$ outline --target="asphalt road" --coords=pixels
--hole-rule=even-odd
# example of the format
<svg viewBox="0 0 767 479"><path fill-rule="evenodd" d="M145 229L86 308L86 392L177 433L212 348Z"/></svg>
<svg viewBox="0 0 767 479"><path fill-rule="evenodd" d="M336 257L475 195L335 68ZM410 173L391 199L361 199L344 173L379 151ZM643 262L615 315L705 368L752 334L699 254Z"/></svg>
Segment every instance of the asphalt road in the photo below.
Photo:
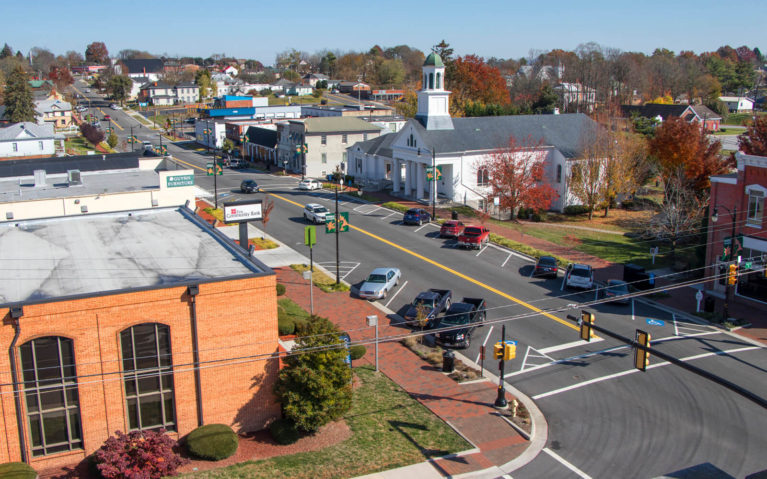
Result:
<svg viewBox="0 0 767 479"><path fill-rule="evenodd" d="M587 304L595 299L595 291L577 292L562 289L562 279L530 279L531 261L494 245L479 251L458 250L452 241L437 238L435 225L417 227L401 225L401 214L342 195L338 210L350 212L351 231L340 235L340 277L358 286L375 266L396 266L404 272L400 284L382 303L394 312L402 312L420 291L433 287L453 290L454 297L485 297L488 306L487 325L476 330L465 356L476 361L482 344L490 345L499 340L501 327L506 324L506 339L518 340L517 357L506 367L506 380L534 399L546 417L550 428L545 450L530 463L512 474L514 478L561 477L653 477L708 463L738 478L767 469L766 410L727 389L677 367L651 358L651 368L642 373L633 368L633 350L615 340L596 338L589 342L580 341L577 329L565 315L578 313L581 303L596 313L597 323L632 339L636 329L644 329L653 335L653 347L724 377L762 397L767 397L767 356L764 349L710 327L685 320L636 300L632 306ZM296 189L297 179L269 174L225 169L224 175L217 178L219 202L264 197L264 193L243 196L238 187L243 178L254 178L276 203L266 232L308 256L303 240L302 205L315 201L335 210L334 196L328 191L303 192ZM168 151L184 165L194 165L196 184L213 193L213 180L202 171L210 156L171 145ZM336 269L335 237L318 228L314 260L333 273ZM487 360L484 367L497 370L496 362ZM119 123L135 119L118 117ZM397 323L396 314L386 320Z"/></svg>

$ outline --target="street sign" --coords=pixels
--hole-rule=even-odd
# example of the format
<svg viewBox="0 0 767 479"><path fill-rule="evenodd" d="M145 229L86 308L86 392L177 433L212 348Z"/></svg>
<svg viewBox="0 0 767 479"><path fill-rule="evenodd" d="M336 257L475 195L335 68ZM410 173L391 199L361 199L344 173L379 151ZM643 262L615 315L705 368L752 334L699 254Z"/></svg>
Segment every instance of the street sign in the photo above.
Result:
<svg viewBox="0 0 767 479"><path fill-rule="evenodd" d="M305 226L305 245L311 247L315 244L316 244L316 230L315 226Z"/></svg>
<svg viewBox="0 0 767 479"><path fill-rule="evenodd" d="M335 214L330 214L326 215L326 233L335 233L338 227L338 232L347 232L349 228L348 212L341 212L337 221Z"/></svg>
<svg viewBox="0 0 767 479"><path fill-rule="evenodd" d="M194 186L194 174L181 174L179 175L168 175L166 178L166 187L170 188L177 187Z"/></svg>
<svg viewBox="0 0 767 479"><path fill-rule="evenodd" d="M213 170L214 166L214 162L208 162L206 165L206 170L207 176L213 176L214 174ZM216 162L216 174L219 175L223 175L223 170L221 165Z"/></svg>
<svg viewBox="0 0 767 479"><path fill-rule="evenodd" d="M657 326L664 326L665 324L665 322L661 320L657 319L648 318L647 317L646 322L648 325Z"/></svg>
<svg viewBox="0 0 767 479"><path fill-rule="evenodd" d="M442 180L442 166L436 166L436 168L432 167L426 167L426 180L431 181Z"/></svg>

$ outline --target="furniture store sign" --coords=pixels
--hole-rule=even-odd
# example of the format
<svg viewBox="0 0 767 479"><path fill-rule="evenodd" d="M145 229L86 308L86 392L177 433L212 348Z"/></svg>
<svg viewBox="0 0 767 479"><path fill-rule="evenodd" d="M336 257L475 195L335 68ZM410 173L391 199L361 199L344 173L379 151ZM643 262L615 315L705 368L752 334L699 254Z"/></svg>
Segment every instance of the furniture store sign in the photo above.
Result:
<svg viewBox="0 0 767 479"><path fill-rule="evenodd" d="M261 199L256 201L244 201L240 202L226 203L223 205L224 213L224 223L243 222L262 220L262 203Z"/></svg>
<svg viewBox="0 0 767 479"><path fill-rule="evenodd" d="M166 187L170 188L179 187L194 186L194 174L178 174L176 175L170 175L166 176Z"/></svg>

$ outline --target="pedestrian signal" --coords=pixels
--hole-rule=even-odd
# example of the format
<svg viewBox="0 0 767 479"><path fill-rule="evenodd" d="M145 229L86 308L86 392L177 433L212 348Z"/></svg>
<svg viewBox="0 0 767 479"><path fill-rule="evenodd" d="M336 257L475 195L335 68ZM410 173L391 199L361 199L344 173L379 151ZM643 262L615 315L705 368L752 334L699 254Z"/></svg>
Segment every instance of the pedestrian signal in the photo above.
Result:
<svg viewBox="0 0 767 479"><path fill-rule="evenodd" d="M650 352L644 348L650 348L651 335L648 333L640 330L636 330L636 334L635 341L637 346L635 346L635 367L642 371L646 371L646 369L649 364Z"/></svg>

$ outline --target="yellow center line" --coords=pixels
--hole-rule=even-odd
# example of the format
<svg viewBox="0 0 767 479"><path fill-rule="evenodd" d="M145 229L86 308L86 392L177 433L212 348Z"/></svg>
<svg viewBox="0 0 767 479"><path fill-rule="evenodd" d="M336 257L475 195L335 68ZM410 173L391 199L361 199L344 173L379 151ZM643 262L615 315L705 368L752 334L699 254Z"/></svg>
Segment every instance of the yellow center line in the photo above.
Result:
<svg viewBox="0 0 767 479"><path fill-rule="evenodd" d="M493 287L448 267L408 249L374 234L350 224L351 228L370 237L402 251L443 270L461 278L516 303L533 311L541 314L571 329L578 331L580 328L566 321L525 302ZM271 195L279 199L297 206L303 208L303 205L277 194L269 193Z"/></svg>
<svg viewBox="0 0 767 479"><path fill-rule="evenodd" d="M201 171L207 172L207 169L198 166L187 162L178 158L172 156L173 160L191 167L195 169L197 169Z"/></svg>

